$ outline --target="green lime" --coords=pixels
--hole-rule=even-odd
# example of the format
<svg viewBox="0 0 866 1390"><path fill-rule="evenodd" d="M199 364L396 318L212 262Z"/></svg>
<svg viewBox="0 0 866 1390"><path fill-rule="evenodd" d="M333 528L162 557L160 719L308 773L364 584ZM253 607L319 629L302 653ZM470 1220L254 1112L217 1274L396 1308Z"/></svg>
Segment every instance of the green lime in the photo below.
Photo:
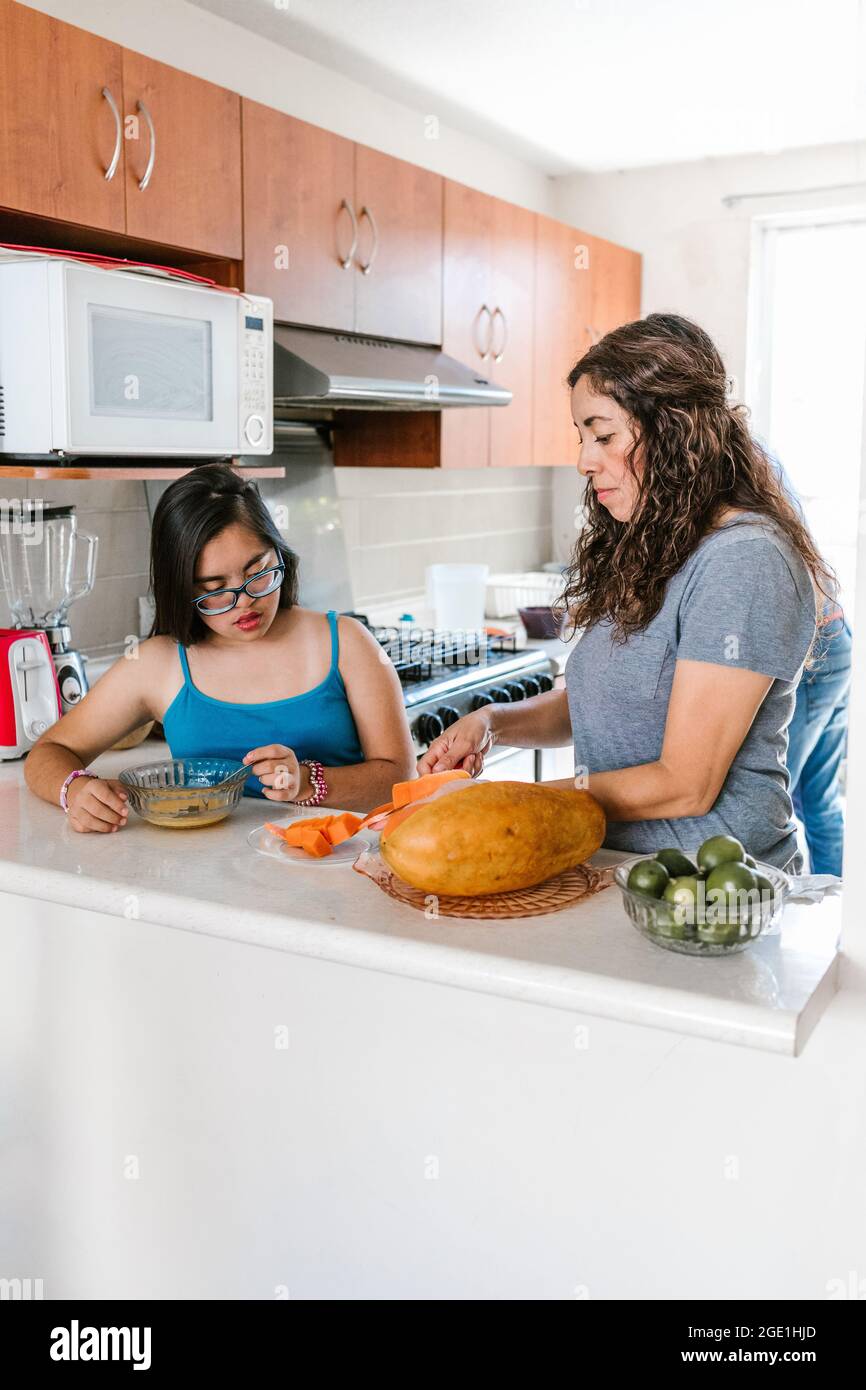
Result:
<svg viewBox="0 0 866 1390"><path fill-rule="evenodd" d="M664 900L673 906L676 922L683 924L692 924L697 920L699 901L699 896L703 893L696 875L687 875L670 880L662 895Z"/></svg>
<svg viewBox="0 0 866 1390"><path fill-rule="evenodd" d="M719 944L728 945L740 940L741 928L738 922L714 921L708 919L706 922L699 923L697 927L697 939L708 944Z"/></svg>
<svg viewBox="0 0 866 1390"><path fill-rule="evenodd" d="M676 907L661 902L652 913L649 925L650 932L659 936L678 940L693 939L695 935L695 926L685 920L681 920Z"/></svg>
<svg viewBox="0 0 866 1390"><path fill-rule="evenodd" d="M754 911L758 906L755 875L743 862L728 862L719 865L709 872L705 885L708 910L706 918L717 922L747 920L750 910Z"/></svg>
<svg viewBox="0 0 866 1390"><path fill-rule="evenodd" d="M669 881L668 870L654 859L646 859L640 861L632 867L627 880L627 886L632 891L648 895L656 898L660 898Z"/></svg>
<svg viewBox="0 0 866 1390"><path fill-rule="evenodd" d="M696 866L677 848L661 849L655 856L655 860L663 864L671 878L696 875Z"/></svg>
<svg viewBox="0 0 866 1390"><path fill-rule="evenodd" d="M734 837L722 835L718 835L710 838L701 845L698 851L697 859L699 867L711 870L724 863L737 862L743 863L746 851L742 843Z"/></svg>

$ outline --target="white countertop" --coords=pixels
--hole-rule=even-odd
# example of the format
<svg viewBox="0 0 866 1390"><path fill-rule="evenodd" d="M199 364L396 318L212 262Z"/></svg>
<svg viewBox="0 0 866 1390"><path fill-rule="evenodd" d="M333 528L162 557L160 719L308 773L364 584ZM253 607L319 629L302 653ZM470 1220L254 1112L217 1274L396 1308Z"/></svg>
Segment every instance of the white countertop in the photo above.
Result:
<svg viewBox="0 0 866 1390"><path fill-rule="evenodd" d="M36 799L25 787L21 761L0 764L0 892L17 894L303 955L544 1005L796 1056L836 989L841 896L816 904L787 904L780 935L760 940L747 951L728 958L691 958L666 951L643 938L626 917L615 885L578 905L548 916L493 923L454 919L427 920L423 914L392 899L348 865L282 863L256 854L246 843L248 832L268 819L280 819L280 807L247 797L225 823L180 833L151 826L131 812L128 828L114 835L76 834L60 811ZM103 755L94 766L107 774L168 755L164 745L149 741L137 749ZM590 862L606 866L628 856L601 850Z"/></svg>

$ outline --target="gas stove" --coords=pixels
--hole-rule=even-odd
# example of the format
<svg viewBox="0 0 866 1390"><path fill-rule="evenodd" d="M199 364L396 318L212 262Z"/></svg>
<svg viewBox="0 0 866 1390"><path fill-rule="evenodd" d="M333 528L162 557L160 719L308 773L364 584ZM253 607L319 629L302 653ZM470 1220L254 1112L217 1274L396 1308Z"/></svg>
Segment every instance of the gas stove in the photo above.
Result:
<svg viewBox="0 0 866 1390"><path fill-rule="evenodd" d="M489 704L516 702L553 689L556 667L542 649L517 649L515 636L423 628L407 623L394 627L372 627L363 614L350 614L365 623L390 658L400 679L416 749L421 754L443 731L463 715Z"/></svg>

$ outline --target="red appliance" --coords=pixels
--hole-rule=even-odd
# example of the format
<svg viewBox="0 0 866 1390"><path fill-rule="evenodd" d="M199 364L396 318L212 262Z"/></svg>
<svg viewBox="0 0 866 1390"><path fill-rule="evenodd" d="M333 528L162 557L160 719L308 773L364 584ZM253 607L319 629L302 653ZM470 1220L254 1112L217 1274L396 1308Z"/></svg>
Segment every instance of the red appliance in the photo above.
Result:
<svg viewBox="0 0 866 1390"><path fill-rule="evenodd" d="M0 761L22 757L42 734L61 717L61 700L50 646L45 631L0 628Z"/></svg>

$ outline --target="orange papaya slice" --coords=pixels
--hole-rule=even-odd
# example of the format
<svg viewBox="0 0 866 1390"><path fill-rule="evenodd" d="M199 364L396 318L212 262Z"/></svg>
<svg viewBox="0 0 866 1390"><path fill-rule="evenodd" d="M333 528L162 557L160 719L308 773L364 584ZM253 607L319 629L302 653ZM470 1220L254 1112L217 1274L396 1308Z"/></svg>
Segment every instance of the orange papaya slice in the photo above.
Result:
<svg viewBox="0 0 866 1390"><path fill-rule="evenodd" d="M435 773L430 773L412 780L394 784L392 791L392 798L394 809L400 809L412 802L430 795L440 786L451 781L463 779L470 780L470 774L461 768Z"/></svg>
<svg viewBox="0 0 866 1390"><path fill-rule="evenodd" d="M353 837L357 832L362 822L362 818L349 812L345 812L340 815L333 816L330 823L325 832L332 845L337 845Z"/></svg>

